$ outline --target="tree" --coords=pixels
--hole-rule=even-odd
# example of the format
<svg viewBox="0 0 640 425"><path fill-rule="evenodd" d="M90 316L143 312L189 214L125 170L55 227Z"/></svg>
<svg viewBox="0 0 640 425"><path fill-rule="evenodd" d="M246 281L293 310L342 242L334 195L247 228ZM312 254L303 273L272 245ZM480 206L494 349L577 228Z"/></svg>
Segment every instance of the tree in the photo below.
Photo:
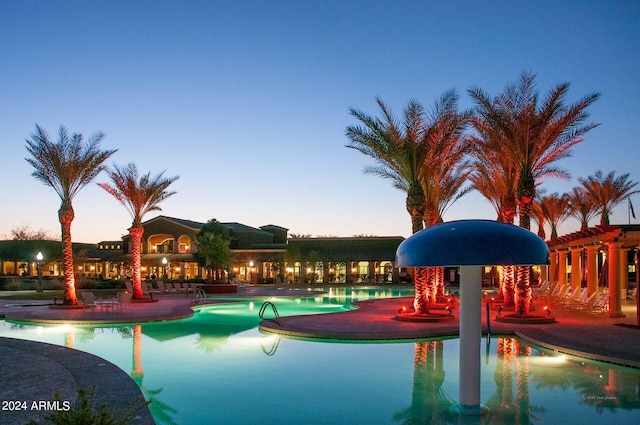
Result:
<svg viewBox="0 0 640 425"><path fill-rule="evenodd" d="M64 283L65 287L64 304L77 304L74 275L71 224L75 216L72 201L79 191L93 180L106 167L102 164L117 150L100 150L100 142L105 136L101 133L96 133L85 143L82 134L74 133L70 135L62 125L59 130L57 142L51 141L45 130L36 124L36 132L31 136L31 140L26 140L26 147L31 157L25 160L35 168L31 175L54 190L61 200L61 205L58 211L58 215L61 226Z"/></svg>
<svg viewBox="0 0 640 425"><path fill-rule="evenodd" d="M552 240L559 238L557 230L559 225L572 215L571 204L571 200L567 194L560 195L560 194L556 192L552 194L542 197L539 202L540 209L544 217L549 224L551 233L550 238Z"/></svg>
<svg viewBox="0 0 640 425"><path fill-rule="evenodd" d="M639 183L629 180L629 173L616 177L614 170L604 176L601 170L597 170L594 176L590 176L585 179L579 178L579 182L595 206L601 217L600 225L609 225L609 220L612 210L626 198L631 195L638 193L640 191L632 189Z"/></svg>
<svg viewBox="0 0 640 425"><path fill-rule="evenodd" d="M424 215L425 197L421 182L421 170L426 159L426 153L427 146L422 143L424 107L416 101L411 100L404 110L402 124L394 116L390 108L379 99L375 99L381 110L383 118L375 118L355 109L350 109L350 114L359 121L362 125L348 126L345 133L351 142L345 146L356 150L370 157L377 163L373 166L367 166L364 170L365 174L373 174L392 181L393 186L406 193L406 199L405 206L411 218L412 228L412 234L424 229L423 219Z"/></svg>
<svg viewBox="0 0 640 425"><path fill-rule="evenodd" d="M579 220L581 226L579 230L584 231L589 228L589 221L598 214L597 206L589 196L588 192L582 187L578 186L573 188L571 192L567 195L569 198L571 214L572 215Z"/></svg>
<svg viewBox="0 0 640 425"><path fill-rule="evenodd" d="M227 269L233 262L233 254L230 249L231 238L229 229L215 219L212 219L207 222L196 236L196 242L198 250L194 255L200 266L205 267L207 271L207 281L220 281L223 271Z"/></svg>
<svg viewBox="0 0 640 425"><path fill-rule="evenodd" d="M552 88L540 103L535 83L535 75L530 72L522 72L517 84L508 84L504 91L492 99L479 88L471 88L469 93L475 104L475 112L487 123L487 128L492 134L493 149L497 149L508 155L515 161L517 177L516 197L521 227L529 230L532 205L536 195L536 188L541 180L548 177L569 178L568 173L554 163L571 155L571 148L582 141L585 134L600 124L585 122L589 115L585 109L600 97L599 93L588 94L572 105L564 104L570 83L562 83ZM531 290L529 286L530 274L530 267L517 267L517 273L516 314L527 315L531 300Z"/></svg>
<svg viewBox="0 0 640 425"><path fill-rule="evenodd" d="M22 225L11 229L11 236L12 240L41 240L54 241L58 239L50 235L46 230L40 229L36 231L31 229L29 225Z"/></svg>
<svg viewBox="0 0 640 425"><path fill-rule="evenodd" d="M377 165L365 167L365 173L391 180L394 186L406 193L405 207L410 215L413 233L441 221L443 213L449 205L465 193L467 189L460 189L468 174L461 162L465 149L463 134L468 116L457 111L457 95L451 89L437 100L432 110L427 113L421 104L413 100L404 109L402 121L398 120L389 108L380 99L376 100L382 112L382 118L374 118L355 109L350 109L351 114L362 124L347 127L346 134L350 141L347 146L373 158ZM438 275L434 274L430 280L426 268L416 268L414 272L415 297L414 308L416 314L427 313L428 297L435 298L433 287Z"/></svg>
<svg viewBox="0 0 640 425"><path fill-rule="evenodd" d="M129 230L131 249L133 298L139 299L143 297L141 274L141 243L144 230L142 226L143 216L152 211L160 211L159 203L176 193L175 191L167 191L168 187L179 178L178 176L170 177L164 177L164 171L151 178L150 172L139 177L138 169L134 163L130 163L123 167L114 166L107 171L112 183L99 183L97 184L119 201L127 210L132 218L132 224Z"/></svg>

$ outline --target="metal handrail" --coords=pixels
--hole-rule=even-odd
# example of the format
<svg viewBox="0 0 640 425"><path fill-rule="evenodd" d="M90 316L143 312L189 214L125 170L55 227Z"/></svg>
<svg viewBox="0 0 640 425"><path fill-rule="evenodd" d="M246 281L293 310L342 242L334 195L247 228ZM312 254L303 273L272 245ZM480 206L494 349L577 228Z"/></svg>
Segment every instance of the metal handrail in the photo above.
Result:
<svg viewBox="0 0 640 425"><path fill-rule="evenodd" d="M282 326L282 322L280 316L276 307L272 302L267 301L262 304L262 305L259 312L259 317L264 320L272 320L276 322L279 326ZM272 319L265 319L264 316L265 311L268 306L271 306L273 312L275 317Z"/></svg>

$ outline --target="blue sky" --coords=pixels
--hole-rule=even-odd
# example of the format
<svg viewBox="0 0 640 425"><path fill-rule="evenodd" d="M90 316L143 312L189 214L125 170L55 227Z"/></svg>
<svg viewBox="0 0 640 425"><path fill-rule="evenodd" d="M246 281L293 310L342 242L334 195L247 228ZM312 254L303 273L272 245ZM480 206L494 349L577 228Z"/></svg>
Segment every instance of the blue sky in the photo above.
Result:
<svg viewBox="0 0 640 425"><path fill-rule="evenodd" d="M255 226L274 224L289 228L292 233L344 236L357 234L409 236L411 223L404 206L405 196L389 182L361 172L371 161L360 153L346 148L345 128L356 121L348 114L351 106L377 116L376 96L382 98L399 116L409 100L415 99L428 107L447 89L457 89L462 107L471 107L467 89L475 85L495 95L527 69L535 73L541 94L560 82L570 81L569 102L594 91L603 95L590 109L591 120L600 123L561 165L574 177L570 182L551 180L542 183L547 192L567 191L598 169L629 174L638 181L640 88L640 1L498 1L494 2L376 1L0 1L0 181L3 200L0 212L0 238L21 224L59 235L57 194L32 177L24 142L39 124L55 137L60 125L88 136L100 130L106 134L102 147L117 150L108 164L135 162L141 171L181 176L171 188L179 192L162 204L161 214L205 222L212 218ZM73 240L89 242L118 239L132 222L125 209L96 184L88 185L74 200ZM491 205L475 192L451 206L444 219L496 218ZM628 223L626 204L614 209L613 223ZM572 218L559 228L561 234L578 229ZM640 210L640 196L633 199Z"/></svg>

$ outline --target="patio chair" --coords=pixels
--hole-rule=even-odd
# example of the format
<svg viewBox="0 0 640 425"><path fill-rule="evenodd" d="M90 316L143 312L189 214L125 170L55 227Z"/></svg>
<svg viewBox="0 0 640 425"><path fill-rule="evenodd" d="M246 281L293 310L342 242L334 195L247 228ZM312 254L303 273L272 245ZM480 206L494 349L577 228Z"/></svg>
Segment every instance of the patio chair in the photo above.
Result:
<svg viewBox="0 0 640 425"><path fill-rule="evenodd" d="M160 291L152 288L153 287L149 287L149 284L146 282L144 282L142 286L143 292L143 296L147 296L146 295L150 296L152 299L154 294L159 295L160 293Z"/></svg>
<svg viewBox="0 0 640 425"><path fill-rule="evenodd" d="M92 292L82 292L81 296L85 308L94 308L98 307L98 305L94 295Z"/></svg>
<svg viewBox="0 0 640 425"><path fill-rule="evenodd" d="M121 311L131 311L131 307L130 309L132 297L133 294L129 292L119 292L117 295L117 304L116 304Z"/></svg>
<svg viewBox="0 0 640 425"><path fill-rule="evenodd" d="M623 300L625 304L626 305L628 301L630 301L635 302L636 300L638 290L639 289L635 288L632 290L627 290L626 292Z"/></svg>

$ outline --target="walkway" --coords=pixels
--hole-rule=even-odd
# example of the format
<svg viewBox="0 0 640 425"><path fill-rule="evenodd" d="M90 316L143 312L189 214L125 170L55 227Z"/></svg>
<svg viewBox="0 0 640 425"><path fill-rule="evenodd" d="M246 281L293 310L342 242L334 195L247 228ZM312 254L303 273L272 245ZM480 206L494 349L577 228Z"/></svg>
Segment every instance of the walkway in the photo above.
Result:
<svg viewBox="0 0 640 425"><path fill-rule="evenodd" d="M67 400L75 400L75 390L98 383L99 398L125 405L141 393L134 381L123 371L101 358L83 352L52 345L0 337L0 362L3 366L3 374L0 386L0 400L52 400L52 394L58 392ZM553 303L549 304L557 322L545 325L530 325L495 322L495 310L490 313L492 334L514 334L536 345L560 352L640 368L640 330L631 325L636 325L635 306L623 306L626 317L616 319L564 309ZM410 306L411 299L401 298L359 302L357 310L331 314L285 317L282 326L268 319L260 323L262 331L307 338L362 339L413 339L458 335L458 312L454 310L454 319L449 321L420 323L398 321L393 318L402 305ZM192 315L192 298L184 296L162 296L158 302L133 304L130 312L92 310L88 309L68 310L56 310L37 302L0 300L0 317L5 316L7 320L48 323L134 323L182 318ZM279 296L287 295L287 291L272 287L246 287L236 295L225 294L225 298ZM22 424L31 419L39 418L39 411L24 411L2 412L2 424ZM136 420L136 424L154 424L149 412L146 408ZM483 331L487 329L485 311L483 307ZM301 296L301 290L289 295Z"/></svg>

